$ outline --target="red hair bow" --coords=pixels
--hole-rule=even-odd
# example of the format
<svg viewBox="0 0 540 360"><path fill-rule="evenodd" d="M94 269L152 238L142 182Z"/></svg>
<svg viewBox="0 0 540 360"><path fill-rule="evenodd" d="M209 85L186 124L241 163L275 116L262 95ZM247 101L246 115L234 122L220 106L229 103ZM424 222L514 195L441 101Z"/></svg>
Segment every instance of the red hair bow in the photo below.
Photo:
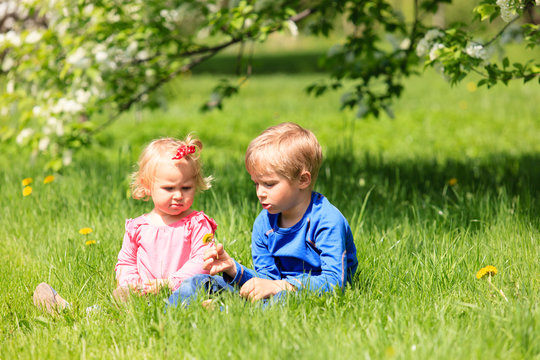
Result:
<svg viewBox="0 0 540 360"><path fill-rule="evenodd" d="M196 149L195 146L190 146L182 145L178 147L176 155L171 159L174 160L179 160L183 158L185 156L189 154L195 153Z"/></svg>

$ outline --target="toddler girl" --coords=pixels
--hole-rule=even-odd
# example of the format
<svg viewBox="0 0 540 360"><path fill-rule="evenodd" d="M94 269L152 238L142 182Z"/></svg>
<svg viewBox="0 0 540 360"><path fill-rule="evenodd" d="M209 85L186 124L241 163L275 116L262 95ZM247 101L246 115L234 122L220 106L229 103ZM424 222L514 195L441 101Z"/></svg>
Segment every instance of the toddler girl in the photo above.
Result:
<svg viewBox="0 0 540 360"><path fill-rule="evenodd" d="M179 288L184 280L197 274L209 273L203 267L203 254L208 247L207 240L213 238L217 223L202 212L191 209L196 192L209 189L212 178L203 176L199 159L199 153L203 147L200 140L188 136L184 141L168 138L154 140L144 150L139 158L137 171L132 176L132 198L145 200L152 199L154 209L148 213L126 221L126 229L122 246L115 269L118 288L112 293L118 300L125 300L131 290L142 294L157 293L161 287L167 286L173 293L169 300L173 304L177 305ZM69 305L52 287L45 283L40 283L33 295L34 304L51 312Z"/></svg>

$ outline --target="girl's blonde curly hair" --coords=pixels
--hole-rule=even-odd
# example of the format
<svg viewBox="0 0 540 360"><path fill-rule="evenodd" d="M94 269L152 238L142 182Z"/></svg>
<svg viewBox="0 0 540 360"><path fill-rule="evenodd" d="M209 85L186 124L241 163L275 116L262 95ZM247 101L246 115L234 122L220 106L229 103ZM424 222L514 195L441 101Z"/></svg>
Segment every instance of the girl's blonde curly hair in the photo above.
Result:
<svg viewBox="0 0 540 360"><path fill-rule="evenodd" d="M203 147L202 142L190 134L184 140L180 140L173 138L162 138L154 140L146 146L139 158L136 171L131 176L131 191L133 199L141 199L147 201L150 197L150 190L153 185L155 172L160 160L165 160L177 162L186 161L192 166L195 174L197 191L204 191L211 187L212 176L204 177L202 172L201 165L199 158ZM185 155L179 160L172 160L180 146L195 146L195 153Z"/></svg>

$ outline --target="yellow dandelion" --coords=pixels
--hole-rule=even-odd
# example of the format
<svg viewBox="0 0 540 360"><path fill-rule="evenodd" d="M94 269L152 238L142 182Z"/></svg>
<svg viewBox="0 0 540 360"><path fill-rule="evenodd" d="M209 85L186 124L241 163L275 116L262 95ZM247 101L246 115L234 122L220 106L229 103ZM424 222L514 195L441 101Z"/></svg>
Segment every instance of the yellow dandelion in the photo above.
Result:
<svg viewBox="0 0 540 360"><path fill-rule="evenodd" d="M55 179L56 178L52 175L49 175L44 178L43 183L46 184L53 182Z"/></svg>
<svg viewBox="0 0 540 360"><path fill-rule="evenodd" d="M470 83L467 83L467 89L469 92L473 92L477 90L477 86L476 83L472 82L468 82Z"/></svg>
<svg viewBox="0 0 540 360"><path fill-rule="evenodd" d="M29 196L32 192L32 188L29 186L25 186L23 190L23 196Z"/></svg>
<svg viewBox="0 0 540 360"><path fill-rule="evenodd" d="M484 267L477 272L476 277L478 279L480 279L487 275L491 276L495 276L497 274L497 270L494 266L490 265L489 265L485 267Z"/></svg>
<svg viewBox="0 0 540 360"><path fill-rule="evenodd" d="M92 232L93 230L91 228L87 227L83 228L82 227L79 231L80 234L85 235L86 235Z"/></svg>
<svg viewBox="0 0 540 360"><path fill-rule="evenodd" d="M33 179L29 177L22 180L22 186L27 186L32 183Z"/></svg>
<svg viewBox="0 0 540 360"><path fill-rule="evenodd" d="M212 242L214 239L214 237L212 233L209 233L205 235L204 236L202 240L203 243L206 244Z"/></svg>
<svg viewBox="0 0 540 360"><path fill-rule="evenodd" d="M89 240L85 242L85 245L88 246L96 244L96 240Z"/></svg>
<svg viewBox="0 0 540 360"><path fill-rule="evenodd" d="M448 184L451 186L455 186L457 184L458 180L456 178L452 178L448 180Z"/></svg>
<svg viewBox="0 0 540 360"><path fill-rule="evenodd" d="M495 290L508 302L508 300L503 291L495 286L492 281L491 278L496 275L498 271L497 270L495 266L489 265L488 265L479 270L476 274L476 279L481 279L488 275L487 280L488 284Z"/></svg>
<svg viewBox="0 0 540 360"><path fill-rule="evenodd" d="M213 233L209 233L204 235L202 241L204 244L213 243L215 248L216 245L214 235ZM218 255L217 253L216 258L219 259L219 254ZM216 246L216 250L217 252L217 248Z"/></svg>

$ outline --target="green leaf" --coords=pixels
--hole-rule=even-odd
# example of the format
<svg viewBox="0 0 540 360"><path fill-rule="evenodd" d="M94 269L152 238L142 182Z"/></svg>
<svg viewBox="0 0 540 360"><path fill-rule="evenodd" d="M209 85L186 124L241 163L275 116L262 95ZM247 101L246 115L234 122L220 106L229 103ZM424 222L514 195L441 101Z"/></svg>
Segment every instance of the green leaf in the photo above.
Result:
<svg viewBox="0 0 540 360"><path fill-rule="evenodd" d="M495 5L491 4L483 4L478 6L473 9L473 12L479 15L481 20L482 21L483 21L490 18L492 14L494 14L497 10Z"/></svg>

